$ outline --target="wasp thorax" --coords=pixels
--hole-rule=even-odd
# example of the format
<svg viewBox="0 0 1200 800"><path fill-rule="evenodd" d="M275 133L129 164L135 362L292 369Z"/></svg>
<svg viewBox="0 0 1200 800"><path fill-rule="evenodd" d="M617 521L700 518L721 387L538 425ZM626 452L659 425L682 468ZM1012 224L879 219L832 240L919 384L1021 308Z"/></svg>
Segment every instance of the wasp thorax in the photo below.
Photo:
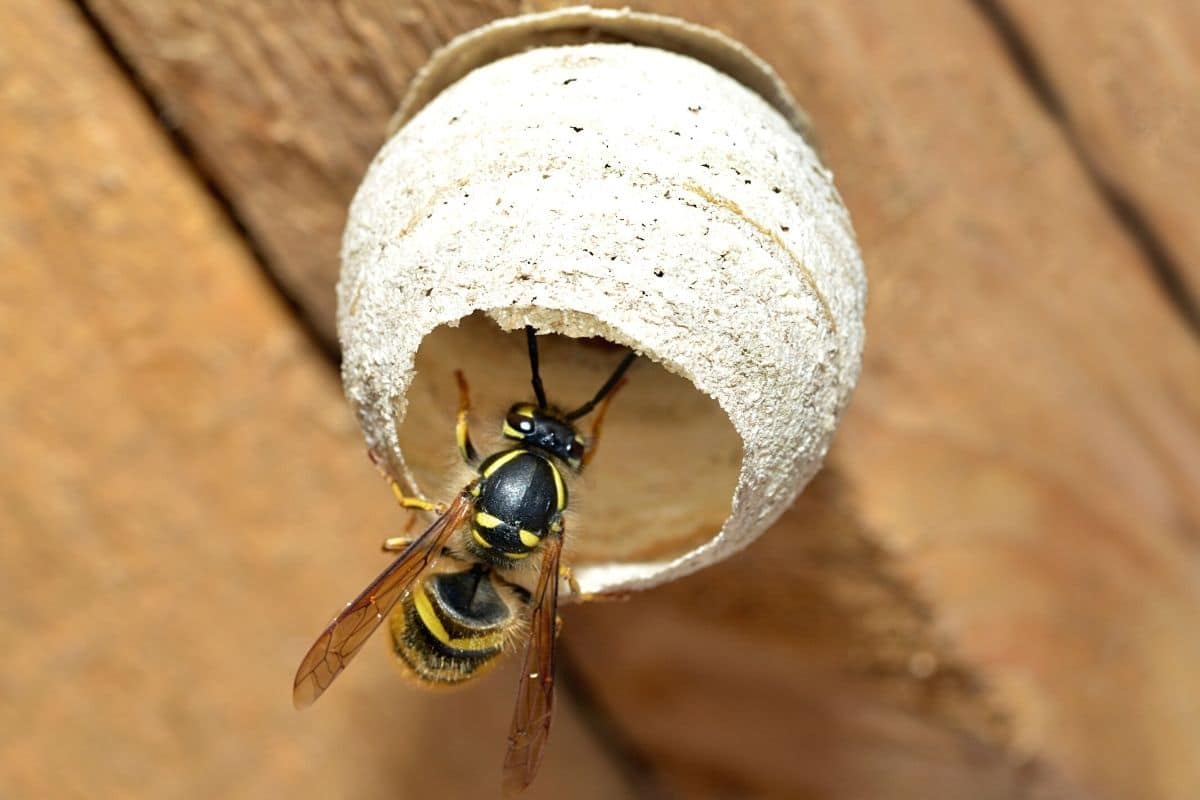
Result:
<svg viewBox="0 0 1200 800"><path fill-rule="evenodd" d="M505 437L519 441L528 446L545 452L560 459L577 470L582 462L585 448L583 440L572 425L547 409L541 409L530 403L520 403L512 406L507 414L502 431Z"/></svg>

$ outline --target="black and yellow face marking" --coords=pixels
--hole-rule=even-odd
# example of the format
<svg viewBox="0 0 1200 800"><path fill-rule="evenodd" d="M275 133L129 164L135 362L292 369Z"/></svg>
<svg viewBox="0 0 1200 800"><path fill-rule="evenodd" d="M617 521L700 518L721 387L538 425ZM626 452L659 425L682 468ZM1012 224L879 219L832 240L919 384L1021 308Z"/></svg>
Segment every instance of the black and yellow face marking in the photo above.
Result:
<svg viewBox="0 0 1200 800"><path fill-rule="evenodd" d="M410 673L423 682L434 684L455 684L471 678L494 663L503 650L506 641L522 623L520 606L524 603L523 591L498 580L487 566L477 565L468 569L429 576L417 585L389 619L394 652Z"/></svg>
<svg viewBox="0 0 1200 800"><path fill-rule="evenodd" d="M581 467L586 448L584 439L578 434L573 425L555 409L541 408L529 403L517 403L510 408L503 423L502 432L505 437L520 442L531 449L539 450L562 461L572 469L577 470Z"/></svg>

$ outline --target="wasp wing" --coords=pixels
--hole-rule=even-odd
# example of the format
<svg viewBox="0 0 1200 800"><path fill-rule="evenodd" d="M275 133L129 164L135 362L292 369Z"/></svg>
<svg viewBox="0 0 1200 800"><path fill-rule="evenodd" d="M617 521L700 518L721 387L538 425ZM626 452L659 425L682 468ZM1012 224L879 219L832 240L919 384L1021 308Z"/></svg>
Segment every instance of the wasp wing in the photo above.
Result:
<svg viewBox="0 0 1200 800"><path fill-rule="evenodd" d="M463 492L457 496L446 511L419 537L408 546L388 567L342 610L315 642L301 662L294 679L293 702L297 709L311 705L333 682L414 582L437 558L451 535L467 518L473 506L469 493Z"/></svg>
<svg viewBox="0 0 1200 800"><path fill-rule="evenodd" d="M531 784L539 768L550 728L553 708L553 691L559 569L562 540L559 534L544 541L543 554L537 586L531 599L530 636L525 656L503 769L503 789L506 797L513 797Z"/></svg>

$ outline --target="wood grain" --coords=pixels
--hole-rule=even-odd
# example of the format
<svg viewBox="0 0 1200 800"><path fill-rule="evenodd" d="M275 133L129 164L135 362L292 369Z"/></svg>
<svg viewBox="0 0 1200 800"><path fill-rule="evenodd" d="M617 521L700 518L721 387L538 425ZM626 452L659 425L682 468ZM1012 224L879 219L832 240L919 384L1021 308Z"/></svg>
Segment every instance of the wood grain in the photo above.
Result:
<svg viewBox="0 0 1200 800"><path fill-rule="evenodd" d="M0 338L7 364L0 390L4 467L0 496L5 543L0 565L0 635L9 644L0 693L0 797L132 797L438 797L495 796L516 683L512 667L464 693L424 693L398 680L379 640L321 705L300 716L290 705L291 676L302 653L329 617L383 565L377 543L405 522L367 461L332 370L297 327L238 239L69 3L19 0L0 5L0 146L6 164L0 202ZM535 796L608 798L628 793L566 701Z"/></svg>
<svg viewBox="0 0 1200 800"><path fill-rule="evenodd" d="M195 152L201 171L218 185L270 265L328 343L334 341L333 290L345 210L367 163L380 145L386 121L396 109L407 82L435 48L454 35L514 9L513 2L478 0L459 2L375 0L312 4L302 12L287 4L222 0L86 0L159 103L163 115Z"/></svg>
<svg viewBox="0 0 1200 800"><path fill-rule="evenodd" d="M967 5L940 1L908 15L870 4L795 4L766 21L750 13L723 17L724 25L780 69L813 117L862 240L872 283L864 376L829 461L854 524L883 553L882 563L860 565L867 575L894 576L924 603L935 635L983 691L977 698L1007 722L997 734L960 694L903 706L912 719L948 731L965 730L974 742L1006 742L1012 755L1036 757L1044 778L1010 796L1061 789L1059 780L1097 797L1190 797L1200 790L1196 693L1200 645L1187 622L1200 606L1195 544L1200 522L1200 369L1196 343L1160 291L1144 260L1094 191L1068 143L1013 72L995 35ZM788 706L773 698L737 727L743 732L785 717L793 736L823 741L831 713L812 720L802 699ZM609 654L624 631L700 605L671 594L672 587L623 620L600 617L613 636L588 643ZM685 755L665 734L648 743L695 772L738 764L735 736ZM854 764L919 762L920 745L877 732ZM866 652L900 650L894 664L932 652L911 632L895 635L868 627ZM671 730L695 730L694 720L653 707L629 715ZM770 535L843 538L819 516L809 525L801 518ZM784 557L769 558L762 544L744 555L761 566L755 594ZM820 695L829 705L865 700L862 685L840 693L830 681ZM738 582L719 569L694 579L725 594ZM635 647L625 685L647 679L646 655ZM782 671L768 691L756 672L755 697L788 697ZM787 630L799 615L761 611L772 631ZM837 782L819 770L831 757L807 765L807 779ZM725 773L753 787L755 773L743 764ZM837 770L847 783L878 770ZM916 775L908 795L896 783L895 796L924 796ZM616 707L624 687L612 681L609 699ZM874 796L848 783L844 796ZM805 775L795 774L790 791L803 791ZM846 650L832 642L830 658Z"/></svg>
<svg viewBox="0 0 1200 800"><path fill-rule="evenodd" d="M864 378L830 458L830 471L784 521L741 558L625 604L569 614L565 641L620 727L683 796L1191 798L1200 795L1200 352L1161 288L1146 253L1096 191L1077 144L1045 110L1010 59L998 34L972 3L935 0L898 9L894 4L639 2L638 7L684 15L738 36L778 68L813 119L862 241L872 284ZM382 136L383 124L409 75L438 42L516 6L515 2L372 3L356 0L302 15L277 4L88 0L263 251L326 335L344 203ZM1131 138L1103 137L1088 150L1146 213L1181 263L1196 263L1165 210L1186 209L1197 181L1195 138L1175 136L1169 111L1144 113L1147 136L1169 152L1171 178L1146 166ZM1120 71L1129 86L1186 89L1186 77L1149 65ZM1080 93L1074 65L1051 70L1065 97ZM313 486L353 485L312 472ZM1087 96L1069 110L1103 105ZM1163 16L1145 17L1160 37Z"/></svg>
<svg viewBox="0 0 1200 800"><path fill-rule="evenodd" d="M1038 3L1031 0L998 0L996 6L1008 17L1017 35L1025 42L1075 140L1090 164L1143 219L1165 252L1193 314L1200 314L1200 232L1195 223L1195 211L1200 205L1200 101L1200 6L1186 0L1121 1L1100 3Z"/></svg>
<svg viewBox="0 0 1200 800"><path fill-rule="evenodd" d="M752 548L709 571L637 597L623 606L589 606L572 615L571 626L582 624L587 637L570 639L573 651L616 718L629 724L633 741L662 770L665 781L682 797L859 798L1057 798L1089 798L1039 753L1014 754L1007 746L1019 722L994 701L986 679L958 653L954 639L935 628L936 609L931 607L864 526L840 472L825 470L784 518Z"/></svg>

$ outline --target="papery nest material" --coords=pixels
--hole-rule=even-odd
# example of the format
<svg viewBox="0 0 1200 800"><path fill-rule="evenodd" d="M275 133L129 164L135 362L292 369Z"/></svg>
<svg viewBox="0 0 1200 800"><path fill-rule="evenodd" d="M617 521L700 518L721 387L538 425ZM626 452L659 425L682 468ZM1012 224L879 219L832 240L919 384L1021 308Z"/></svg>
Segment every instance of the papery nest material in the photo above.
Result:
<svg viewBox="0 0 1200 800"><path fill-rule="evenodd" d="M818 469L860 369L866 280L849 217L819 156L806 139L806 120L770 68L722 34L669 18L623 11L568 9L496 22L448 44L421 73L397 118L401 125L373 161L349 211L338 294L344 382L371 447L403 485L432 496L444 490L453 453L454 369L467 373L476 403L474 431L498 429L502 408L530 395L521 326L532 324L543 334L545 371L551 399L570 406L588 398L619 358L619 344L643 354L613 405L598 453L579 490L578 514L569 522L565 552L584 593L651 587L725 558L768 529Z"/></svg>

